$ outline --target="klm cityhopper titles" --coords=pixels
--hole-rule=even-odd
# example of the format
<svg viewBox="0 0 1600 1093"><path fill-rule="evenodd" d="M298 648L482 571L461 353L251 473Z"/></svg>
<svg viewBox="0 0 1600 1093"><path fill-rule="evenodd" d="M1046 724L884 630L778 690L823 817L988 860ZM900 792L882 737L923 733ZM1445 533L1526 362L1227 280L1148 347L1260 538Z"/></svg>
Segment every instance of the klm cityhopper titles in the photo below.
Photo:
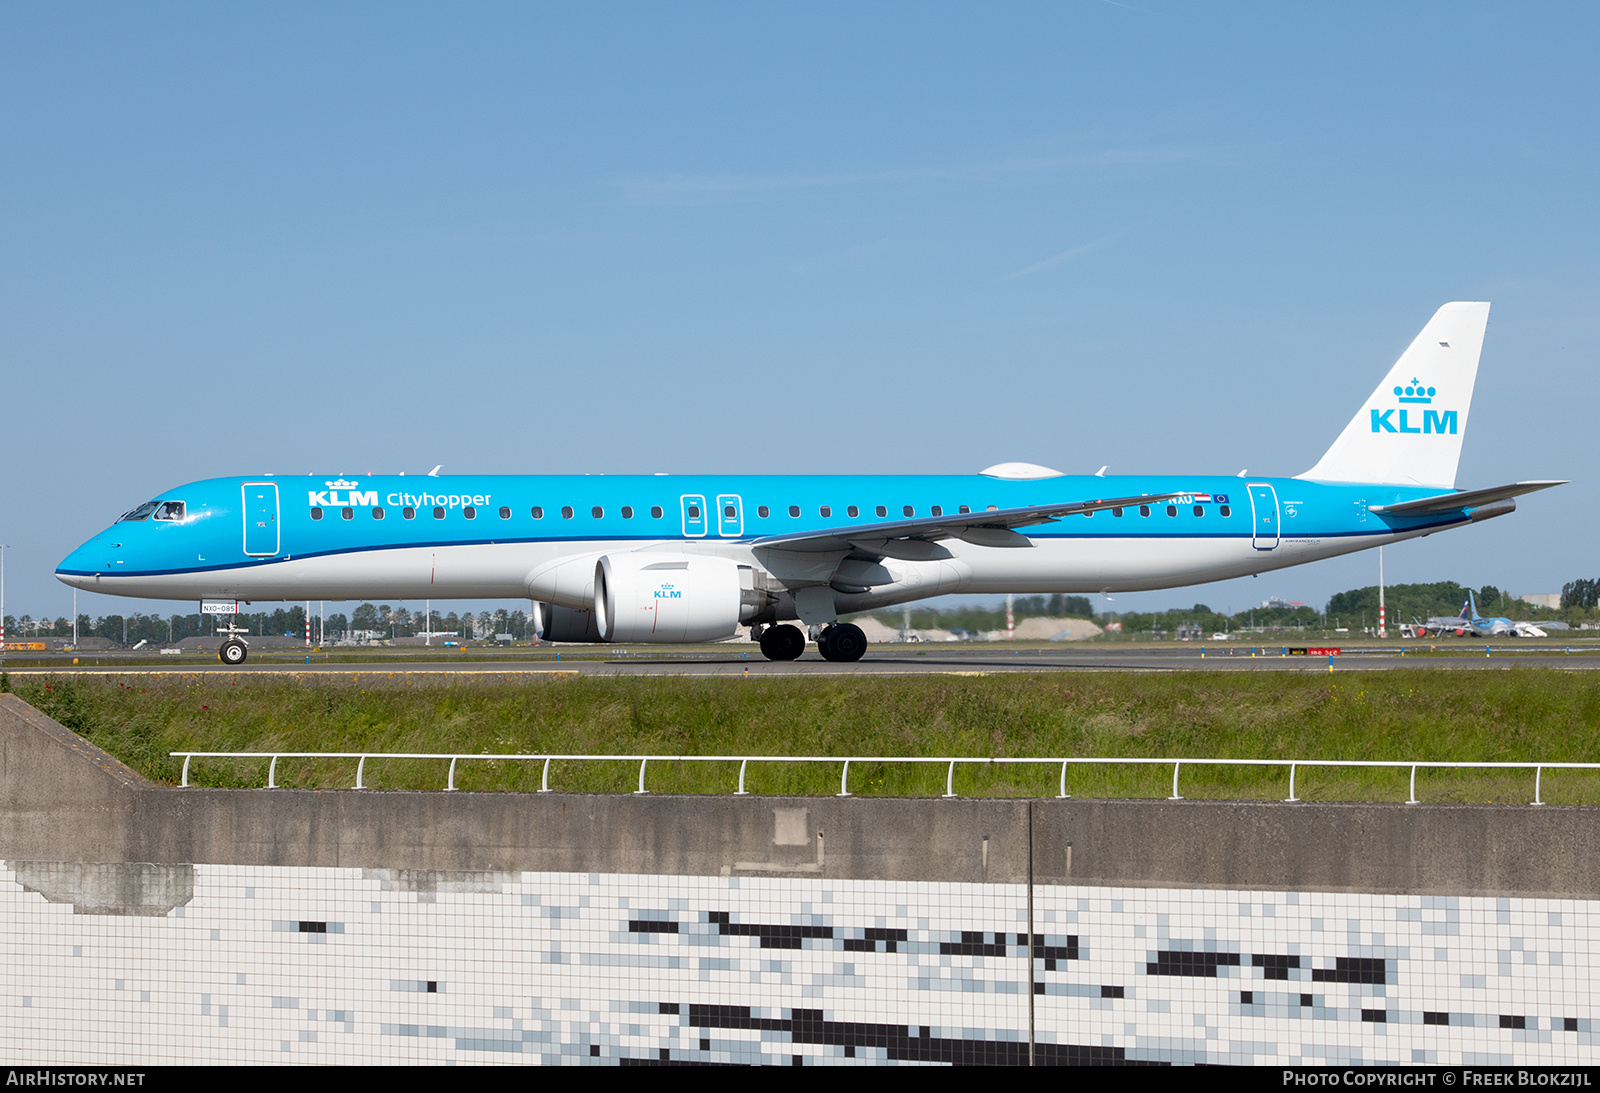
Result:
<svg viewBox="0 0 1600 1093"><path fill-rule="evenodd" d="M971 476L309 476L266 475L208 480L176 488L132 510L61 562L58 579L77 588L135 597L243 601L528 597L540 636L553 642L715 642L749 625L767 658L786 661L802 655L809 633L827 660L854 661L865 651L864 634L838 616L948 593L1097 593L1182 586L1274 570L1469 524L1513 511L1515 496L1561 483L1539 480L1461 492L1453 489L1490 305L1452 302L1439 310L1315 467L1297 477L1071 476L1030 464L1003 464ZM243 661L246 647L235 639L222 648L224 661Z"/></svg>

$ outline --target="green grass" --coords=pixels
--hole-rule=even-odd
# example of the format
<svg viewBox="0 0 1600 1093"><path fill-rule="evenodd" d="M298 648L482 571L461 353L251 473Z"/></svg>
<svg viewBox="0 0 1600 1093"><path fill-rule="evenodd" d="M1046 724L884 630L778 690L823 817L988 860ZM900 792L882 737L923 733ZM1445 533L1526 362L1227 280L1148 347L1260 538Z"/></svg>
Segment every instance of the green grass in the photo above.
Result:
<svg viewBox="0 0 1600 1093"><path fill-rule="evenodd" d="M181 764L169 751L362 751L1049 757L1054 756L1600 762L1600 689L1584 674L1520 669L1479 673L1394 670L1326 676L1292 673L1055 673L1036 675L743 679L621 677L509 682L488 677L147 676L10 678L15 693L156 781L177 782ZM1420 772L1417 793L1423 800L1525 803L1532 797L1532 773ZM1310 800L1406 800L1408 772L1351 769L1299 771L1296 796ZM1180 789L1185 797L1278 800L1288 795L1286 769L1185 768ZM1074 767L1067 790L1078 797L1167 797L1173 769L1159 766ZM964 796L1055 796L1059 766L957 767L956 791ZM945 767L858 763L851 766L851 788L856 794L937 795L944 791ZM839 765L751 764L746 787L756 793L827 794L838 792ZM654 792L732 792L738 764L651 763L647 785ZM635 788L638 764L557 762L550 774L555 789L622 792ZM440 788L447 777L445 761L369 760L364 783L372 788ZM540 765L475 760L458 766L456 784L465 789L538 789ZM335 789L355 784L354 760L280 760L277 784ZM195 760L190 783L217 786L264 786L266 761ZM1545 772L1543 798L1550 803L1600 803L1600 772Z"/></svg>

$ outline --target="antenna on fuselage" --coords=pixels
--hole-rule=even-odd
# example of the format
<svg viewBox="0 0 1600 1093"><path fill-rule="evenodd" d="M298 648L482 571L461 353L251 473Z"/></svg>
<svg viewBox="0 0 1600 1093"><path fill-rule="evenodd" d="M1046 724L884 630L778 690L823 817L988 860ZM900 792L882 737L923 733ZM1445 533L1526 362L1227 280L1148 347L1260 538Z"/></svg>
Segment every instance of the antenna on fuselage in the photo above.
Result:
<svg viewBox="0 0 1600 1093"><path fill-rule="evenodd" d="M1104 477L1109 468L1109 465L1103 465L1095 474L1096 477Z"/></svg>
<svg viewBox="0 0 1600 1093"><path fill-rule="evenodd" d="M432 470L428 472L428 477L438 477L440 472L442 469L442 464L440 465L436 465Z"/></svg>

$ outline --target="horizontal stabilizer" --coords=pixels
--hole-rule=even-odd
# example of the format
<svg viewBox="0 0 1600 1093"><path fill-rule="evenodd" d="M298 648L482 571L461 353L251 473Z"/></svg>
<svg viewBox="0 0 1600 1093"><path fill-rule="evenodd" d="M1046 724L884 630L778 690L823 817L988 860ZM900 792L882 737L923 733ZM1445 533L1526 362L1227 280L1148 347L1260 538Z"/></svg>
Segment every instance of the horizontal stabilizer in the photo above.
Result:
<svg viewBox="0 0 1600 1093"><path fill-rule="evenodd" d="M1388 505L1369 505L1369 511L1382 515L1407 516L1425 516L1470 509L1568 483L1564 480L1534 480L1478 490L1457 492Z"/></svg>

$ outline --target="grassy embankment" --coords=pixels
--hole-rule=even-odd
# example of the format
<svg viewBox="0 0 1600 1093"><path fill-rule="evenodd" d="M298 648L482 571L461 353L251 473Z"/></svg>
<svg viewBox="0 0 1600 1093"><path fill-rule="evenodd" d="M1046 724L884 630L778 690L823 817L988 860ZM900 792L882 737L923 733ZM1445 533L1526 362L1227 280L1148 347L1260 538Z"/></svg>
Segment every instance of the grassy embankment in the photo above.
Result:
<svg viewBox="0 0 1600 1093"><path fill-rule="evenodd" d="M1600 762L1600 692L1586 675L1539 670L1469 673L1392 670L1331 675L1090 673L956 677L772 679L585 678L532 682L374 675L342 679L231 675L9 678L15 693L155 780L176 782L181 767L169 751L355 751L943 756L1081 756ZM1523 803L1532 799L1532 772L1465 774L1424 771L1417 776L1422 800ZM1300 770L1296 794L1307 800L1405 800L1408 771ZM1183 772L1183 796L1273 800L1286 797L1287 769L1192 768ZM1171 766L1072 768L1067 790L1078 797L1167 797ZM1055 796L1059 767L958 767L955 790L963 795ZM850 788L857 794L936 795L944 792L944 767L853 763ZM831 794L838 791L839 765L751 764L746 787L757 793ZM651 763L647 785L655 792L732 792L738 764ZM635 787L637 764L557 762L551 785L562 790L627 791ZM475 760L458 765L457 785L465 789L538 789L540 765ZM368 760L364 781L372 788L439 788L445 783L445 761ZM354 785L354 760L280 760L278 785L336 788ZM264 785L266 761L195 760L191 783L216 786ZM1600 775L1546 771L1542 796L1550 803L1600 803Z"/></svg>

